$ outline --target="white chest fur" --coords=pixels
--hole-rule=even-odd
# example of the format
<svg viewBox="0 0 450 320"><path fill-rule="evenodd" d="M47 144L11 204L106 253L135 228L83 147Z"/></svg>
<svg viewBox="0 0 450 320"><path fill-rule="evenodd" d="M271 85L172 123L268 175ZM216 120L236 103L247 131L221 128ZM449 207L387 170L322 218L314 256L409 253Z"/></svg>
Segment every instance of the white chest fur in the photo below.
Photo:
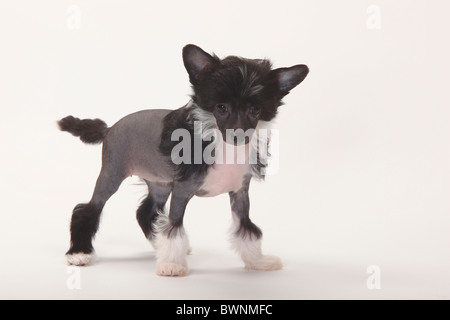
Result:
<svg viewBox="0 0 450 320"><path fill-rule="evenodd" d="M219 153L214 164L209 168L205 179L200 190L199 196L210 197L216 196L220 194L239 190L242 186L245 175L250 174L249 157L249 145L240 146L236 146L224 143L221 154Z"/></svg>

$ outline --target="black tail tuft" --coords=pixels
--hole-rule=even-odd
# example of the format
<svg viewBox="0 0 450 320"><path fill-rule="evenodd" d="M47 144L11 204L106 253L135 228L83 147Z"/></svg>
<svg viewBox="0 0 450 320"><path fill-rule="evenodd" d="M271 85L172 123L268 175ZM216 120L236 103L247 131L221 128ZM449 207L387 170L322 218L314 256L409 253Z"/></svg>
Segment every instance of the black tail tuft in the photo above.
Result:
<svg viewBox="0 0 450 320"><path fill-rule="evenodd" d="M76 118L72 116L68 116L58 121L58 123L60 130L68 132L75 136L80 137L80 140L85 143L94 144L101 143L106 135L108 129L107 124L103 121L99 119L82 119Z"/></svg>

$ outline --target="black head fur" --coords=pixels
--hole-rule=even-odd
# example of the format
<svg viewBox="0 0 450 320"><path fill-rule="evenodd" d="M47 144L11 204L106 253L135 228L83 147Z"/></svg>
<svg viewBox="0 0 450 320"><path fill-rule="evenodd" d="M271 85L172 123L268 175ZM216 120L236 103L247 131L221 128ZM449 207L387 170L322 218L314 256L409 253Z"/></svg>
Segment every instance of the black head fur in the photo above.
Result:
<svg viewBox="0 0 450 320"><path fill-rule="evenodd" d="M286 95L305 78L309 71L306 65L297 65L290 68L283 68L272 70L272 65L270 61L265 59L249 59L233 56L227 57L221 60L215 55L210 55L195 45L187 45L183 50L183 58L185 66L188 72L194 93L192 97L195 103L205 110L211 112L216 116L219 126L221 118L217 116L217 105L224 105L231 109L232 113L247 117L252 107L257 109L257 115L254 110L250 113L256 117L249 116L248 126L241 127L244 131L247 127L255 127L258 120L270 121L276 116L278 108L282 103L282 98ZM232 128L228 123L227 128Z"/></svg>

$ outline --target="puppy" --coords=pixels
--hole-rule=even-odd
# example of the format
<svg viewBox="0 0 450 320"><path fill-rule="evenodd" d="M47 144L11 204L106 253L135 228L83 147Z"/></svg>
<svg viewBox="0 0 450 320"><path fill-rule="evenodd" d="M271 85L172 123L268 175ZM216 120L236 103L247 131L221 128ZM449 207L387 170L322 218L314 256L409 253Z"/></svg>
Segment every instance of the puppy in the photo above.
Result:
<svg viewBox="0 0 450 320"><path fill-rule="evenodd" d="M92 262L94 251L92 241L99 226L99 219L104 205L117 190L124 179L132 175L140 177L147 184L149 193L137 209L137 220L145 235L155 247L157 259L156 274L163 276L184 276L188 274L186 256L191 248L182 223L187 204L193 196L210 197L225 193L229 194L233 219L232 234L232 246L239 254L247 269L262 270L276 270L283 266L278 257L263 255L261 248L262 231L249 219L249 185L252 177L260 179L264 177L268 154L262 150L268 143L267 134L260 134L275 117L283 97L304 80L309 71L306 65L298 65L288 68L272 69L269 60L254 60L231 56L221 59L204 51L195 45L188 45L183 48L183 59L193 90L192 99L182 108L175 110L146 110L128 115L109 128L102 120L79 119L69 116L58 122L60 129L79 137L85 143L103 143L102 166L91 200L87 203L79 204L73 210L70 228L71 237L70 248L66 254L68 263L74 265L86 265ZM170 208L167 215L164 208L170 194Z"/></svg>

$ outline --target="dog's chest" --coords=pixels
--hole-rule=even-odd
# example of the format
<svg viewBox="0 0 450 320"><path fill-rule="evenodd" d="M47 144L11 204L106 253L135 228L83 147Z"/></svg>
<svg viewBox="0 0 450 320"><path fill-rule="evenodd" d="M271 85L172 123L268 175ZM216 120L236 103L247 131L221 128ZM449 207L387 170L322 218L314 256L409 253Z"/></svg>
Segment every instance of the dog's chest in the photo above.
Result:
<svg viewBox="0 0 450 320"><path fill-rule="evenodd" d="M225 144L224 149L223 157L218 157L216 163L209 168L204 181L197 195L205 197L212 197L220 194L238 190L243 186L244 177L250 173L250 167L248 161L248 145L238 147Z"/></svg>

